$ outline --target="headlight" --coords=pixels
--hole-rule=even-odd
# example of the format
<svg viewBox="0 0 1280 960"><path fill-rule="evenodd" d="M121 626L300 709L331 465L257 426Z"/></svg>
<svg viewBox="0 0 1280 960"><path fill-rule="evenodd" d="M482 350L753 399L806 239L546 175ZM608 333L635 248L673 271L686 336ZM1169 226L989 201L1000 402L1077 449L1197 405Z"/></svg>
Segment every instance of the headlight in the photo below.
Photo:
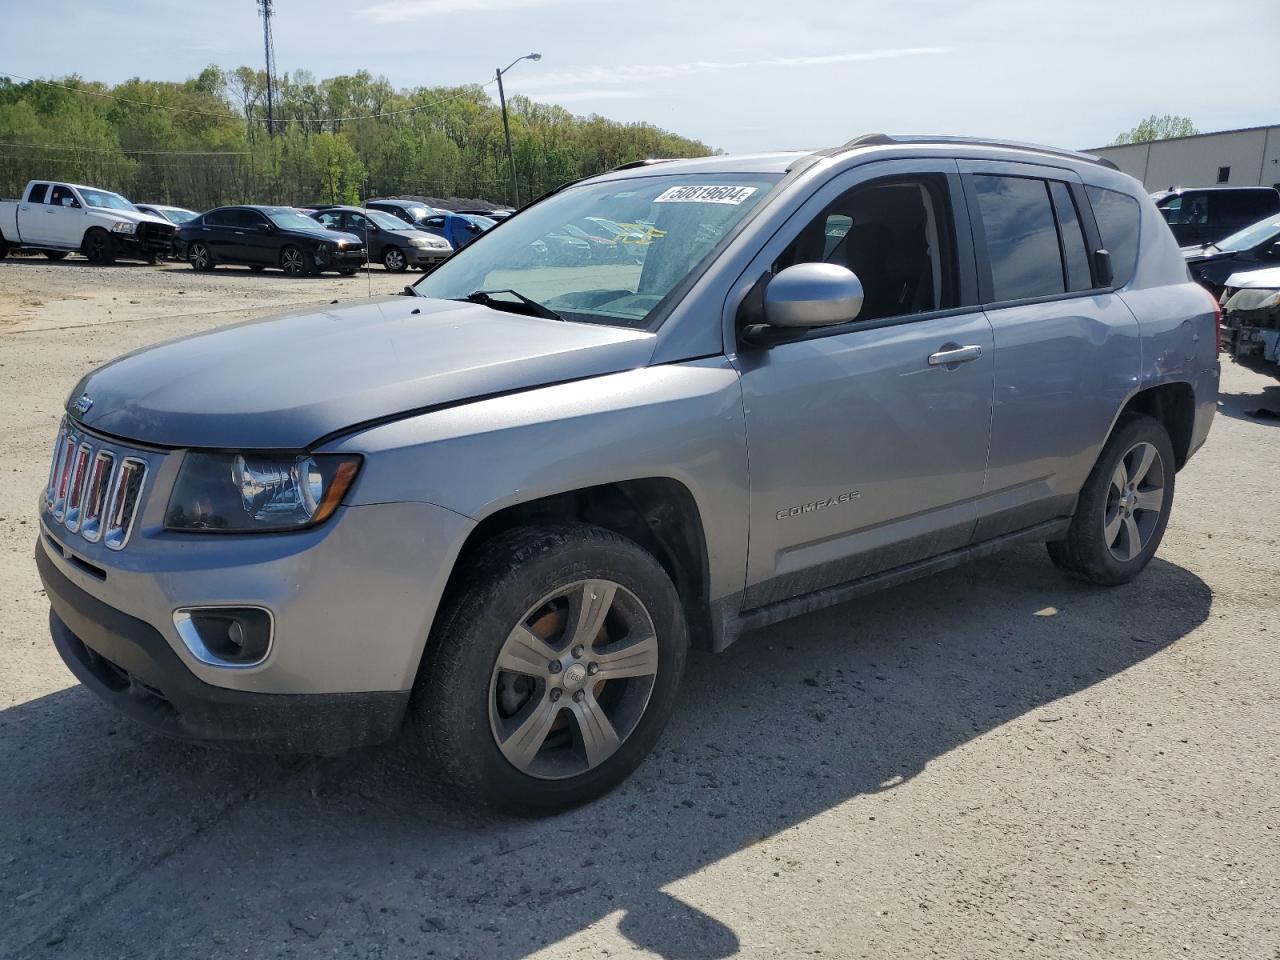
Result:
<svg viewBox="0 0 1280 960"><path fill-rule="evenodd" d="M429 238L410 238L408 243L417 248L425 248L432 247L436 245L435 241Z"/></svg>
<svg viewBox="0 0 1280 960"><path fill-rule="evenodd" d="M127 234L136 234L138 224L131 222L116 222L112 227L112 231L116 233Z"/></svg>
<svg viewBox="0 0 1280 960"><path fill-rule="evenodd" d="M232 532L261 532L299 529L321 523L333 513L352 484L360 465L360 457L348 455L301 454L282 456L247 453L190 453L185 456L166 510L166 527L174 530Z"/></svg>
<svg viewBox="0 0 1280 960"><path fill-rule="evenodd" d="M1245 288L1236 291L1223 306L1234 311L1248 311L1273 308L1280 305L1280 290L1273 289Z"/></svg>

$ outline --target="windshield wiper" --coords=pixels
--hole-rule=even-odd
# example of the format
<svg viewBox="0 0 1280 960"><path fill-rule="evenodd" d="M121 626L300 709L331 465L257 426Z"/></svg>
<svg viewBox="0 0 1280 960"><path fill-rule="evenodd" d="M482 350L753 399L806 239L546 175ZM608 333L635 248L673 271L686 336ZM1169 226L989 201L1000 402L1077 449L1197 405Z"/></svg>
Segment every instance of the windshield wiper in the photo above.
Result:
<svg viewBox="0 0 1280 960"><path fill-rule="evenodd" d="M494 290L477 290L468 295L465 299L470 302L486 306L495 309L504 309L508 310L519 305L525 306L527 314L547 319L563 321L563 317L551 309L513 289L496 289ZM503 300L496 299L492 294L506 294L516 298L518 304Z"/></svg>
<svg viewBox="0 0 1280 960"><path fill-rule="evenodd" d="M1222 248L1215 242L1210 241L1202 244L1202 249L1206 250L1211 247L1215 248L1222 252Z"/></svg>

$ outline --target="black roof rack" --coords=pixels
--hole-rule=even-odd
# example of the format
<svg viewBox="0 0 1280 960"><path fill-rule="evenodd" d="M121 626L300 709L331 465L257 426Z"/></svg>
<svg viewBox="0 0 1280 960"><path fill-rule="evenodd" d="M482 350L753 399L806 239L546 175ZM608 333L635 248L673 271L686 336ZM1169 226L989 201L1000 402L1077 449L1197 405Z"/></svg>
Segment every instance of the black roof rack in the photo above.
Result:
<svg viewBox="0 0 1280 960"><path fill-rule="evenodd" d="M1029 143L982 138L928 135L891 136L881 133L871 133L848 141L835 151L871 146L885 146L919 144L936 144L993 147L1000 147L1032 151L1093 163L1115 170L1119 169L1112 161L1088 153Z"/></svg>
<svg viewBox="0 0 1280 960"><path fill-rule="evenodd" d="M620 171L658 164L684 158L647 158L645 159L630 162L611 168L610 172Z"/></svg>

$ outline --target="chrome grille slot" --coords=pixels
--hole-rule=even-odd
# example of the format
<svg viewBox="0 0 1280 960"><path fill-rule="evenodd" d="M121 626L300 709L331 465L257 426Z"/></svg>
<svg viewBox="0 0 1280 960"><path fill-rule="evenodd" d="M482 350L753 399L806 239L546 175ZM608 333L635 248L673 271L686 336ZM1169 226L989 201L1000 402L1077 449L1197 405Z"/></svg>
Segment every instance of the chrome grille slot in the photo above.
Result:
<svg viewBox="0 0 1280 960"><path fill-rule="evenodd" d="M97 542L102 534L102 518L106 503L115 459L111 452L101 451L95 456L82 510L82 535L88 542Z"/></svg>
<svg viewBox="0 0 1280 960"><path fill-rule="evenodd" d="M68 533L78 533L88 543L102 542L111 550L120 550L127 544L139 511L148 465L143 456L128 456L126 451L117 452L106 448L114 445L79 430L73 421L65 418L59 428L42 507L47 524L62 524Z"/></svg>
<svg viewBox="0 0 1280 960"><path fill-rule="evenodd" d="M91 447L86 443L81 443L75 453L67 497L64 522L68 531L75 532L80 528L86 483L92 456Z"/></svg>
<svg viewBox="0 0 1280 960"><path fill-rule="evenodd" d="M65 434L60 444L55 471L56 475L53 505L54 518L60 522L63 520L66 506L66 499L77 441L75 437Z"/></svg>
<svg viewBox="0 0 1280 960"><path fill-rule="evenodd" d="M146 470L146 463L138 458L125 457L115 474L111 490L103 540L104 545L113 550L122 549L127 542L135 520Z"/></svg>

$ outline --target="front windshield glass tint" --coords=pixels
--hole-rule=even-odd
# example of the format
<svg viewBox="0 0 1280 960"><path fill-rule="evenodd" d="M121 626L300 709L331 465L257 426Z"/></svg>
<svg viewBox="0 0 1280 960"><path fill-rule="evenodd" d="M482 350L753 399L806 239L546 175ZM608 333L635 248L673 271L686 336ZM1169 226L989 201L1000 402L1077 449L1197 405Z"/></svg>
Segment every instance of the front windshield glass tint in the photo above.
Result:
<svg viewBox="0 0 1280 960"><path fill-rule="evenodd" d="M279 208L266 211L268 217L276 226L282 229L317 231L325 230L325 227L309 217L292 210Z"/></svg>
<svg viewBox="0 0 1280 960"><path fill-rule="evenodd" d="M375 224L380 227L387 230L407 230L412 228L402 220L392 215L382 211L366 209L361 212L366 216Z"/></svg>
<svg viewBox="0 0 1280 960"><path fill-rule="evenodd" d="M462 300L479 291L515 290L571 321L644 328L665 298L766 195L781 176L776 174L703 175L638 177L572 187L527 209L498 229L477 239L416 284L413 290L422 297ZM587 233L577 225L595 219L643 226L620 236L603 230Z"/></svg>
<svg viewBox="0 0 1280 960"><path fill-rule="evenodd" d="M137 208L130 202L120 195L106 191L87 189L82 189L81 194L86 204L92 207L114 209L136 212Z"/></svg>
<svg viewBox="0 0 1280 960"><path fill-rule="evenodd" d="M1250 249L1259 245L1280 233L1280 216L1273 216L1245 228L1217 243L1216 247L1225 252L1238 252Z"/></svg>
<svg viewBox="0 0 1280 960"><path fill-rule="evenodd" d="M178 224L187 222L193 219L198 215L195 212L183 209L169 209L161 211L167 219L174 223Z"/></svg>

